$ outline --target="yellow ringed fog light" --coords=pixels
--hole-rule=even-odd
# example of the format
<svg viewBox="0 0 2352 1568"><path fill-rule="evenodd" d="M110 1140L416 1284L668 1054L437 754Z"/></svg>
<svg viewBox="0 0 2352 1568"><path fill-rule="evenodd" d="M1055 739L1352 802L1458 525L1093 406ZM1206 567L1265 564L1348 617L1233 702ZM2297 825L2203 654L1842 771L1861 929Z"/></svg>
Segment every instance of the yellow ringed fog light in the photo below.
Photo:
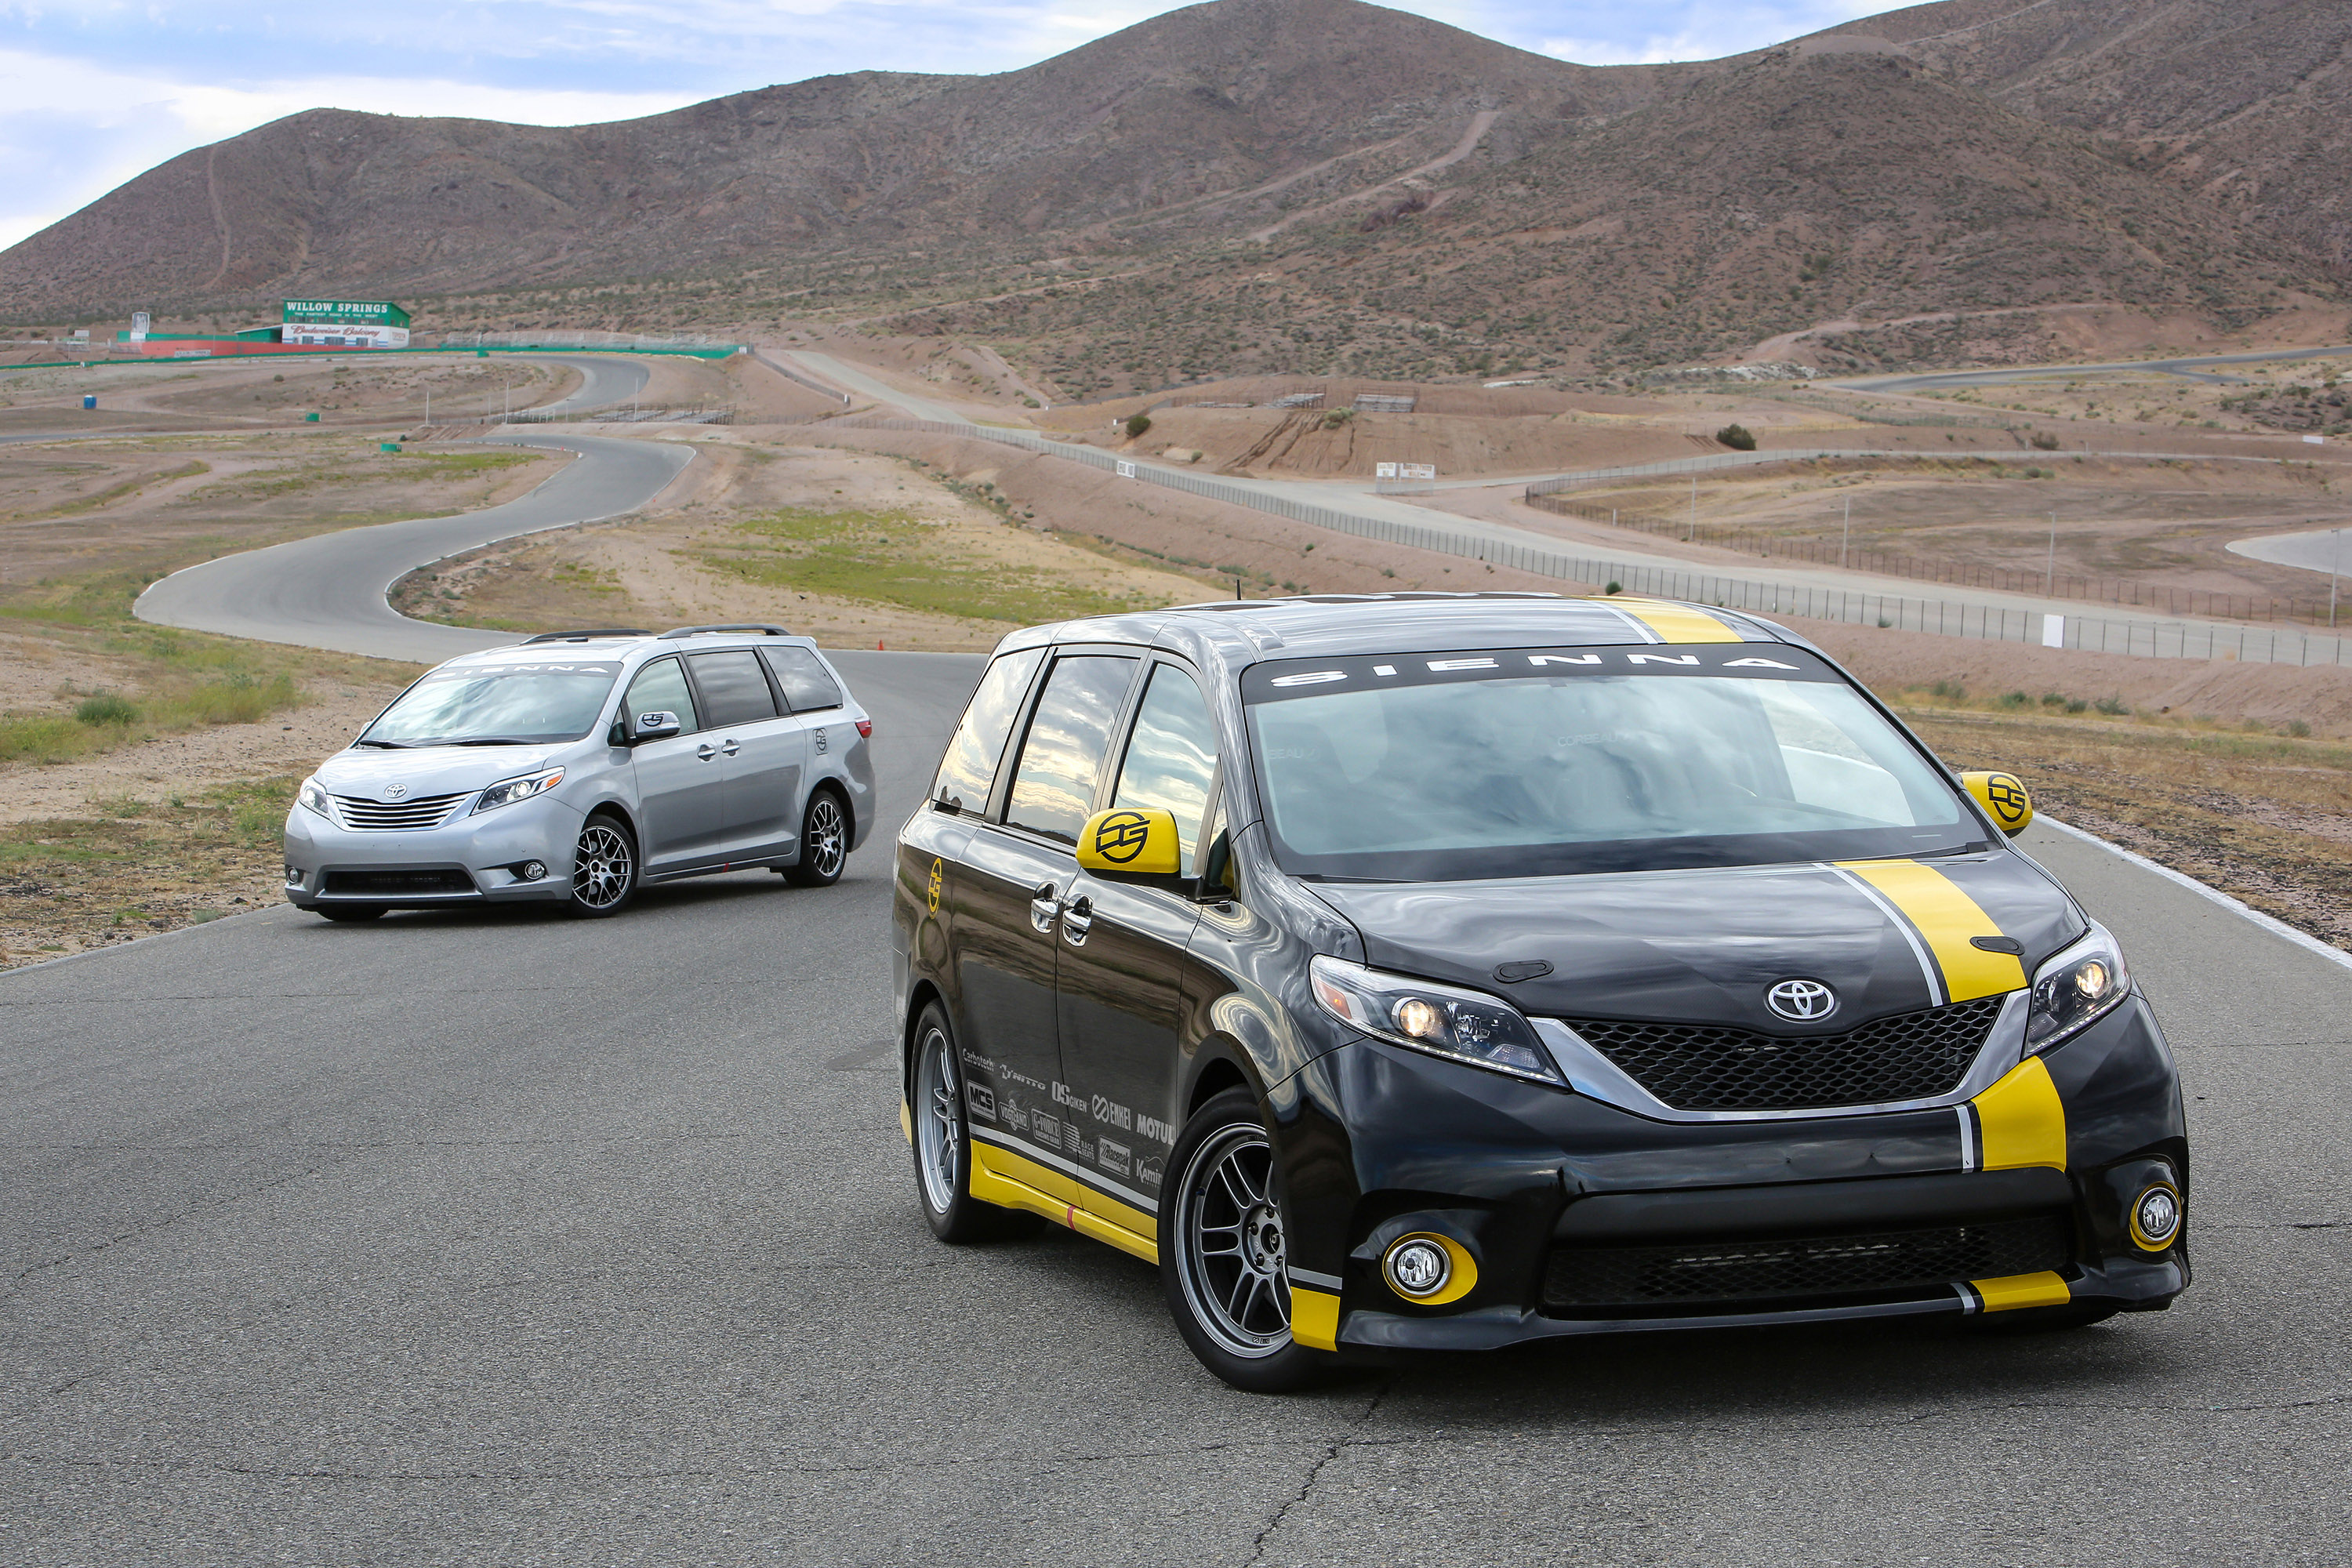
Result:
<svg viewBox="0 0 2352 1568"><path fill-rule="evenodd" d="M1412 1233L1391 1243L1382 1258L1382 1274L1388 1284L1402 1298L1419 1306L1443 1305L1463 1298L1476 1282L1476 1267L1465 1249L1450 1238L1431 1233Z"/></svg>
<svg viewBox="0 0 2352 1568"><path fill-rule="evenodd" d="M2168 1183L2158 1183L2144 1190L2133 1203L2128 1222L2133 1241L2140 1247L2151 1253L2165 1251L2177 1240L2183 1222L2183 1203L2178 1191Z"/></svg>

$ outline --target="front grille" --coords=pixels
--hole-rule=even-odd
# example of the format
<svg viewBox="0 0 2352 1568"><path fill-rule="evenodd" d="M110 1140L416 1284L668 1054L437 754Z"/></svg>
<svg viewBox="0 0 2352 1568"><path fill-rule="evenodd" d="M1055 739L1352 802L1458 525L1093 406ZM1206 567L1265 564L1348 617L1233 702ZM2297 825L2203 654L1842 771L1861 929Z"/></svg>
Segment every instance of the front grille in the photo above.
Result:
<svg viewBox="0 0 2352 1568"><path fill-rule="evenodd" d="M1956 1090L1985 1042L2006 1000L1997 995L1872 1021L1845 1033L1797 1037L1770 1036L1735 1026L1565 1019L1570 1028L1668 1107L1693 1111L1784 1110L1868 1105L1934 1098Z"/></svg>
<svg viewBox="0 0 2352 1568"><path fill-rule="evenodd" d="M461 869L328 871L321 890L326 895L373 897L396 897L470 894L478 889L469 875Z"/></svg>
<svg viewBox="0 0 2352 1568"><path fill-rule="evenodd" d="M456 805L472 792L387 802L338 795L333 798L343 826L359 830L420 830L438 826Z"/></svg>
<svg viewBox="0 0 2352 1568"><path fill-rule="evenodd" d="M1663 1309L1910 1290L2067 1268L2072 1263L2072 1225L2064 1215L2050 1214L1959 1226L1833 1237L1613 1247L1555 1247L1548 1264L1544 1293L1545 1310Z"/></svg>

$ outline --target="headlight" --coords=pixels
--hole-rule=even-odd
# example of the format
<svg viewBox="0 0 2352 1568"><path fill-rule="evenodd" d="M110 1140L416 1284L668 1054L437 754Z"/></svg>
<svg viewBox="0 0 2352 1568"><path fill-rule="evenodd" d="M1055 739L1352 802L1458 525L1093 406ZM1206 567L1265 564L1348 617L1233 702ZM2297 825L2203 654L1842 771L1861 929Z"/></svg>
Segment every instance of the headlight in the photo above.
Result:
<svg viewBox="0 0 2352 1568"><path fill-rule="evenodd" d="M2095 922L2087 934L2042 964L2033 978L2025 1046L2029 1052L2042 1052L2073 1036L2116 1005L2128 992L2130 982L2119 945L2108 931Z"/></svg>
<svg viewBox="0 0 2352 1568"><path fill-rule="evenodd" d="M298 789L297 800L299 805L331 822L336 820L328 793L316 777L312 776L303 781Z"/></svg>
<svg viewBox="0 0 2352 1568"><path fill-rule="evenodd" d="M564 769L558 767L502 781L485 788L472 810L477 814L545 793L559 784L564 776Z"/></svg>
<svg viewBox="0 0 2352 1568"><path fill-rule="evenodd" d="M1318 1004L1338 1019L1360 1031L1394 1043L1510 1075L1566 1088L1566 1084L1526 1018L1508 1004L1486 994L1375 971L1337 959L1318 955L1310 964L1310 985Z"/></svg>

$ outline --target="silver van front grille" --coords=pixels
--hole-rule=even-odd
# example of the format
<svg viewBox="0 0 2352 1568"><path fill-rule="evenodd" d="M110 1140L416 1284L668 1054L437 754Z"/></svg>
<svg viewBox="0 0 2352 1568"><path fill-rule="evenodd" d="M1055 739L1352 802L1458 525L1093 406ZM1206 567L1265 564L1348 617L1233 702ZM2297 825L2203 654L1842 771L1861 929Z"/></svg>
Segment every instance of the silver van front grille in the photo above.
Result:
<svg viewBox="0 0 2352 1568"><path fill-rule="evenodd" d="M356 830L421 830L439 826L457 804L471 796L469 792L386 802L339 795L333 797L338 814L344 826Z"/></svg>

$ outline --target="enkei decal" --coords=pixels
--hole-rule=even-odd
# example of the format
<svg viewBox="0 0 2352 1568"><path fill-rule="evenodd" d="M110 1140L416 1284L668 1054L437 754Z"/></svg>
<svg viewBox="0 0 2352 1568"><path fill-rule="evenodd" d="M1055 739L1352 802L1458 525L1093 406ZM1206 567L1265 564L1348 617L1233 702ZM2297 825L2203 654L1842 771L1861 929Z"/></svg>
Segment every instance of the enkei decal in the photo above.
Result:
<svg viewBox="0 0 2352 1568"><path fill-rule="evenodd" d="M1128 1177L1130 1172L1131 1152L1129 1147L1104 1138L1097 1141L1097 1163L1105 1170L1122 1178Z"/></svg>
<svg viewBox="0 0 2352 1568"><path fill-rule="evenodd" d="M1136 1118L1129 1108L1108 1100L1106 1097L1097 1094L1091 1098L1090 1110L1095 1120L1116 1126L1124 1131L1132 1131Z"/></svg>
<svg viewBox="0 0 2352 1568"><path fill-rule="evenodd" d="M992 1121L996 1119L995 1099L992 1089L985 1084L971 1080L967 1085L967 1102L972 1114Z"/></svg>

